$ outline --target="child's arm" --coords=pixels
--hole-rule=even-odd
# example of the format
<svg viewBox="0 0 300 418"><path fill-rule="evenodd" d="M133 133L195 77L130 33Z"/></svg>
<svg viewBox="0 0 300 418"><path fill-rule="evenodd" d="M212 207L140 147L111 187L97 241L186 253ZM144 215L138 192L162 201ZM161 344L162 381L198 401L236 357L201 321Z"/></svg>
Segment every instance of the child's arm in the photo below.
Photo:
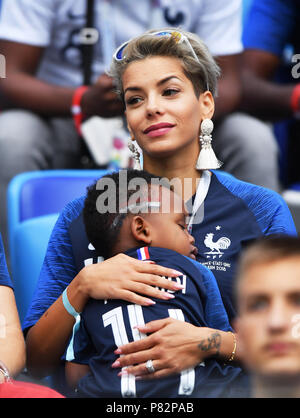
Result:
<svg viewBox="0 0 300 418"><path fill-rule="evenodd" d="M79 381L83 376L87 375L90 371L90 369L88 365L71 362L66 361L65 366L65 374L66 380L70 388L74 389L76 388Z"/></svg>
<svg viewBox="0 0 300 418"><path fill-rule="evenodd" d="M80 316L79 327L73 328L73 335L70 341L67 349L62 357L63 360L65 360L65 375L66 381L70 388L75 389L78 385L79 380L90 372L89 364L89 360L96 354L96 350L90 338L90 334L86 331L84 312ZM78 323L76 319L76 325Z"/></svg>

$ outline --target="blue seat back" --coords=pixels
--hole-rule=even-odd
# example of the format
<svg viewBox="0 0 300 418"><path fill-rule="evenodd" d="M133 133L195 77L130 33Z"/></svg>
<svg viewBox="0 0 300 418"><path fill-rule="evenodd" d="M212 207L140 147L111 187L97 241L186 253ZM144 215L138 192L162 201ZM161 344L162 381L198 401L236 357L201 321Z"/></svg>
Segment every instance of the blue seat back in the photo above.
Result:
<svg viewBox="0 0 300 418"><path fill-rule="evenodd" d="M107 170L48 170L50 171L29 172L20 174L13 178L8 187L8 229L10 264L12 279L14 284L16 301L21 321L23 321L32 298L43 261L50 235L60 212L68 202L85 194L87 186L91 184L105 174Z"/></svg>

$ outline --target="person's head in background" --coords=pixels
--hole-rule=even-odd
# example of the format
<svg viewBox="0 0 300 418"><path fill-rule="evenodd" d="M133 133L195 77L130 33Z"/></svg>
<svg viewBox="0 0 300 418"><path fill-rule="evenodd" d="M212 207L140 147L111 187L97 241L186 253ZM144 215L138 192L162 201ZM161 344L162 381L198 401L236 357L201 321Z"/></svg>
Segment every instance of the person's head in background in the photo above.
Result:
<svg viewBox="0 0 300 418"><path fill-rule="evenodd" d="M194 238L188 233L186 223L187 213L183 202L180 196L173 192L168 181L143 171L133 170L121 170L104 176L88 188L83 214L86 231L88 238L100 256L107 258L137 247L152 246L170 249L194 259L197 251L194 245Z"/></svg>
<svg viewBox="0 0 300 418"><path fill-rule="evenodd" d="M201 122L205 119L211 119L214 112L214 97L217 92L217 82L219 75L219 68L205 45L196 35L186 32L169 29L164 29L160 31L150 31L130 41L116 51L110 70L110 74L115 81L117 90L125 103L127 123L132 139L136 140L143 151L144 168L148 171L161 175L184 164L194 170L196 165L200 149L199 135L201 128Z"/></svg>
<svg viewBox="0 0 300 418"><path fill-rule="evenodd" d="M244 364L249 370L252 376L252 397L300 397L300 238L283 236L266 238L254 244L245 251L241 258L236 283L236 292L238 315L235 325Z"/></svg>

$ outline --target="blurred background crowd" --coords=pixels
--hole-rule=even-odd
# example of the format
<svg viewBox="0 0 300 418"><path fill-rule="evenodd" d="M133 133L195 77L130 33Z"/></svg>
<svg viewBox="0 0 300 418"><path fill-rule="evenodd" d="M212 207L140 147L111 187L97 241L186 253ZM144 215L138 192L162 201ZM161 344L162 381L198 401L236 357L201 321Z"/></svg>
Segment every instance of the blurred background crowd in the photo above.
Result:
<svg viewBox="0 0 300 418"><path fill-rule="evenodd" d="M106 74L113 52L117 45L149 28L166 26L179 27L196 32L204 41L220 65L222 73L219 83L219 94L216 102L214 144L219 159L224 163L222 169L243 180L269 188L283 194L291 208L297 226L297 215L299 180L298 160L299 152L298 138L299 92L298 79L300 75L299 58L297 54L299 5L298 1L261 0L249 0L225 2L219 1L212 7L208 2L187 1L183 2L143 1L133 6L130 2L90 1L83 0L60 2L47 0L40 4L30 1L3 1L0 25L0 52L5 58L5 78L0 79L0 154L1 232L7 249L7 207L6 195L9 182L17 174L34 170L104 168L111 166L126 167L129 163L126 127L123 122L123 106L114 93L112 82ZM74 91L81 85L89 87L88 91L78 91L77 100ZM79 120L89 122L79 129Z"/></svg>

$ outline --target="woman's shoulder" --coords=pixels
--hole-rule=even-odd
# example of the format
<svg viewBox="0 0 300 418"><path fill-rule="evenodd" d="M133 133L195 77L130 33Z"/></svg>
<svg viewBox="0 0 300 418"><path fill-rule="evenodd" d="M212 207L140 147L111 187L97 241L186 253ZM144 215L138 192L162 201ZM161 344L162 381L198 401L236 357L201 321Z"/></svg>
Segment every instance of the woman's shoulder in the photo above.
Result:
<svg viewBox="0 0 300 418"><path fill-rule="evenodd" d="M59 217L58 222L61 221L65 222L69 224L71 223L77 218L81 215L84 206L85 196L81 196L67 203L60 213Z"/></svg>
<svg viewBox="0 0 300 418"><path fill-rule="evenodd" d="M51 233L51 234L47 249L47 254L52 254L52 252L56 253L62 250L62 246L67 249L70 245L70 230L72 226L76 221L81 216L84 205L85 196L82 196L67 203L60 213Z"/></svg>
<svg viewBox="0 0 300 418"><path fill-rule="evenodd" d="M220 184L235 196L245 200L251 201L252 200L257 201L260 199L269 199L275 201L282 202L284 201L280 194L275 191L268 189L264 187L240 180L230 174L223 171L218 171L212 170L213 174Z"/></svg>
<svg viewBox="0 0 300 418"><path fill-rule="evenodd" d="M295 235L296 233L294 222L287 204L280 194L272 190L240 180L229 174L222 171L212 171L214 177L218 183L236 199L240 199L248 210L250 210L255 217L263 233L287 233Z"/></svg>

